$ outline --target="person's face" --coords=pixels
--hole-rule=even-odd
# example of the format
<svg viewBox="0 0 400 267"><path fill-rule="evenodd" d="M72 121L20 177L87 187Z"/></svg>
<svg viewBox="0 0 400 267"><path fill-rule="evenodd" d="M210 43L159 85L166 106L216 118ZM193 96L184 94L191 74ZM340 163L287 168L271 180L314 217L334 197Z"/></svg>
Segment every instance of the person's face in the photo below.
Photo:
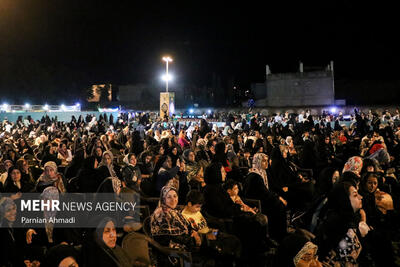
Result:
<svg viewBox="0 0 400 267"><path fill-rule="evenodd" d="M200 211L201 211L201 209L202 205L200 204L194 204L193 206L191 202L189 202L187 206L189 211L192 213L196 213Z"/></svg>
<svg viewBox="0 0 400 267"><path fill-rule="evenodd" d="M104 156L106 163L108 166L112 164L112 160L109 154L105 154Z"/></svg>
<svg viewBox="0 0 400 267"><path fill-rule="evenodd" d="M226 178L226 172L223 166L221 168L222 181L225 182Z"/></svg>
<svg viewBox="0 0 400 267"><path fill-rule="evenodd" d="M377 177L369 177L367 181L366 185L368 192L373 193L375 192L378 186L378 181Z"/></svg>
<svg viewBox="0 0 400 267"><path fill-rule="evenodd" d="M249 158L250 156L250 152L245 152L244 155L245 158Z"/></svg>
<svg viewBox="0 0 400 267"><path fill-rule="evenodd" d="M167 165L168 168L172 168L172 160L169 156L166 161Z"/></svg>
<svg viewBox="0 0 400 267"><path fill-rule="evenodd" d="M164 148L162 146L160 149L160 153L159 151L160 155L162 155L164 154Z"/></svg>
<svg viewBox="0 0 400 267"><path fill-rule="evenodd" d="M96 156L100 157L101 156L103 152L101 148L96 148Z"/></svg>
<svg viewBox="0 0 400 267"><path fill-rule="evenodd" d="M116 240L117 238L115 226L113 222L111 221L109 221L106 225L103 231L103 240L106 245L110 248L114 248L116 245Z"/></svg>
<svg viewBox="0 0 400 267"><path fill-rule="evenodd" d="M65 144L62 144L61 147L62 150L65 151L67 150L67 148Z"/></svg>
<svg viewBox="0 0 400 267"><path fill-rule="evenodd" d="M261 162L261 168L263 169L267 169L268 167L268 157L267 156L263 157L263 158Z"/></svg>
<svg viewBox="0 0 400 267"><path fill-rule="evenodd" d="M129 161L131 165L136 166L137 162L136 156L134 155L133 154L130 158L130 161Z"/></svg>
<svg viewBox="0 0 400 267"><path fill-rule="evenodd" d="M327 136L325 139L325 144L329 144L330 140L329 136L328 138Z"/></svg>
<svg viewBox="0 0 400 267"><path fill-rule="evenodd" d="M152 157L150 156L146 156L145 160L146 164L150 162Z"/></svg>
<svg viewBox="0 0 400 267"><path fill-rule="evenodd" d="M194 152L190 152L188 156L189 161L194 162L195 160L195 156Z"/></svg>
<svg viewBox="0 0 400 267"><path fill-rule="evenodd" d="M177 149L175 146L172 150L172 154L175 155L177 155Z"/></svg>
<svg viewBox="0 0 400 267"><path fill-rule="evenodd" d="M317 253L316 249L309 249L300 259L296 266L297 267L322 267L322 265L319 261L317 257Z"/></svg>
<svg viewBox="0 0 400 267"><path fill-rule="evenodd" d="M175 209L178 203L178 196L175 190L170 190L167 194L167 195L165 199L165 204L170 208Z"/></svg>
<svg viewBox="0 0 400 267"><path fill-rule="evenodd" d="M6 208L4 216L5 219L10 222L14 222L16 219L17 212L17 208L15 204L11 205L8 205Z"/></svg>
<svg viewBox="0 0 400 267"><path fill-rule="evenodd" d="M374 166L367 166L367 172L374 172Z"/></svg>
<svg viewBox="0 0 400 267"><path fill-rule="evenodd" d="M59 264L58 267L79 267L78 263L77 263L73 257L66 257L68 258L64 258Z"/></svg>
<svg viewBox="0 0 400 267"><path fill-rule="evenodd" d="M56 175L57 174L55 170L52 168L48 166L47 166L44 171L46 176L51 177L49 178L54 178Z"/></svg>
<svg viewBox="0 0 400 267"><path fill-rule="evenodd" d="M238 185L235 184L232 189L229 189L227 190L229 195L232 197L233 196L237 196L239 192L239 190Z"/></svg>
<svg viewBox="0 0 400 267"><path fill-rule="evenodd" d="M11 177L14 182L19 182L21 178L21 173L18 169L14 169L13 171L12 169L11 176Z"/></svg>
<svg viewBox="0 0 400 267"><path fill-rule="evenodd" d="M204 179L204 173L203 168L200 168L199 172L198 172L196 177L197 177L198 180L200 180Z"/></svg>
<svg viewBox="0 0 400 267"><path fill-rule="evenodd" d="M20 144L22 147L25 146L25 142L26 141L22 140L21 139Z"/></svg>
<svg viewBox="0 0 400 267"><path fill-rule="evenodd" d="M215 152L215 147L214 146L210 146L209 150L214 154Z"/></svg>
<svg viewBox="0 0 400 267"><path fill-rule="evenodd" d="M8 161L5 163L5 167L7 171L13 164L11 163L13 162Z"/></svg>
<svg viewBox="0 0 400 267"><path fill-rule="evenodd" d="M332 177L332 184L334 184L339 180L340 176L339 171L336 170L333 174Z"/></svg>
<svg viewBox="0 0 400 267"><path fill-rule="evenodd" d="M362 208L362 196L358 194L358 193L357 189L353 186L352 185L349 189L349 197L351 204L352 207L354 212L356 212Z"/></svg>

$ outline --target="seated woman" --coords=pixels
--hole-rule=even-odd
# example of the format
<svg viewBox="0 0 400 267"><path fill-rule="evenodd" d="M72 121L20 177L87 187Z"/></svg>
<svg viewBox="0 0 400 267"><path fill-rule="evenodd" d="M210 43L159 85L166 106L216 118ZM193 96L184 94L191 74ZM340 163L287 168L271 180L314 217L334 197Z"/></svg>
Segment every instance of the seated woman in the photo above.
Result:
<svg viewBox="0 0 400 267"><path fill-rule="evenodd" d="M8 176L5 183L4 188L4 192L9 193L15 193L19 192L24 193L31 192L34 188L34 184L28 181L22 179L21 171L16 167L13 166L8 169Z"/></svg>
<svg viewBox="0 0 400 267"><path fill-rule="evenodd" d="M0 266L19 266L23 265L24 259L22 251L20 250L24 245L24 231L17 222L17 207L13 200L7 197L0 198L0 237L2 244L2 249L0 249Z"/></svg>
<svg viewBox="0 0 400 267"><path fill-rule="evenodd" d="M348 182L338 182L333 188L328 197L328 210L325 218L317 228L316 233L316 241L321 250L321 259L331 266L337 266L335 264L339 264L338 266L358 266L358 259L362 248L359 235L365 235L369 232L365 227L365 223L361 222L360 210L362 207L362 197L352 183Z"/></svg>
<svg viewBox="0 0 400 267"><path fill-rule="evenodd" d="M255 215L250 212L243 211L241 205L234 203L227 192L223 187L223 183L225 182L226 174L224 167L220 162L214 162L207 167L205 173L205 179L206 185L204 191L205 204L204 205L205 216L211 216L223 219L229 219L233 220L233 223L231 231L240 239L243 244L247 244L244 247L244 254L251 259L256 259L255 254L266 252L271 246L268 236L268 226L266 220L259 220L264 217Z"/></svg>
<svg viewBox="0 0 400 267"><path fill-rule="evenodd" d="M201 243L200 235L195 231L181 213L181 212L176 209L178 202L178 193L176 189L165 185L161 190L160 201L158 206L151 216L150 225L151 223L151 233L154 239L164 246L172 248L190 250L194 249L196 247L200 247Z"/></svg>
<svg viewBox="0 0 400 267"><path fill-rule="evenodd" d="M110 151L105 151L103 154L101 162L99 164L97 169L99 173L103 174L105 176L102 178L111 177L119 177L119 170L114 168L114 164L113 163L114 157L112 152Z"/></svg>
<svg viewBox="0 0 400 267"><path fill-rule="evenodd" d="M111 217L107 217L102 219L98 225L94 234L94 242L90 242L85 245L83 254L84 258L85 266L99 266L122 267L129 267L134 266L134 264L129 257L127 253L121 247L117 245L117 238L116 223Z"/></svg>
<svg viewBox="0 0 400 267"><path fill-rule="evenodd" d="M366 216L366 221L374 230L367 237L368 244L362 246L371 254L378 267L387 265L386 263L394 262L394 258L393 251L391 247L391 242L393 239L393 233L397 233L397 226L399 223L399 213L393 208L393 201L390 194L380 191L379 187L382 183L382 180L378 174L371 172L372 173L367 173L361 181L360 188L360 193L363 197L362 202L363 210L365 210Z"/></svg>
<svg viewBox="0 0 400 267"><path fill-rule="evenodd" d="M276 266L284 266L291 267L289 266L298 267L322 267L322 263L318 259L317 252L318 246L313 243L310 238L305 235L299 231L288 236L284 238L278 248L276 260Z"/></svg>
<svg viewBox="0 0 400 267"><path fill-rule="evenodd" d="M45 258L45 262L44 266L48 266L69 267L79 267L78 263L79 255L78 251L72 246L61 244L51 248L46 254Z"/></svg>
<svg viewBox="0 0 400 267"><path fill-rule="evenodd" d="M201 191L204 186L206 185L204 181L204 174L203 167L199 164L194 164L196 165L192 165L191 169L188 172L187 177L189 186L193 191L193 189Z"/></svg>
<svg viewBox="0 0 400 267"><path fill-rule="evenodd" d="M286 218L285 207L287 204L286 200L279 196L270 189L270 180L267 174L268 164L268 156L263 153L258 153L253 156L253 163L249 173L246 178L244 186L244 197L252 199L257 199L261 201L262 213L267 215L269 219L269 224L273 238L279 240L286 235Z"/></svg>
<svg viewBox="0 0 400 267"><path fill-rule="evenodd" d="M128 187L137 191L140 190L141 176L140 168L137 165L137 159L135 154L131 153L129 153L124 157L123 161L127 164L126 166L122 168L121 174L123 183Z"/></svg>
<svg viewBox="0 0 400 267"><path fill-rule="evenodd" d="M58 172L58 168L56 163L52 161L49 161L45 163L44 167L44 171L37 181L35 190L40 193L44 190L43 189L49 186L53 186L57 188L61 193L65 193L66 191L66 182L64 181L64 177L59 173Z"/></svg>
<svg viewBox="0 0 400 267"><path fill-rule="evenodd" d="M59 145L58 149L58 153L57 158L61 160L61 164L64 166L66 166L71 162L73 158L72 155L71 150L68 149L66 144L63 142L62 141Z"/></svg>

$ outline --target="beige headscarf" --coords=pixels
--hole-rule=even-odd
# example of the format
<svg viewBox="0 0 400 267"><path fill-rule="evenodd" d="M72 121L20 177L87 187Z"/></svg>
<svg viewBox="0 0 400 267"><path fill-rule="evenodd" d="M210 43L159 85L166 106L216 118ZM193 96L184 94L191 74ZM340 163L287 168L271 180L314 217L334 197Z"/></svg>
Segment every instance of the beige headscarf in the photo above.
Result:
<svg viewBox="0 0 400 267"><path fill-rule="evenodd" d="M262 161L267 155L263 153L256 153L253 157L252 167L250 170L250 172L256 173L262 177L265 185L268 190L269 188L269 187L267 175L266 170L262 168Z"/></svg>

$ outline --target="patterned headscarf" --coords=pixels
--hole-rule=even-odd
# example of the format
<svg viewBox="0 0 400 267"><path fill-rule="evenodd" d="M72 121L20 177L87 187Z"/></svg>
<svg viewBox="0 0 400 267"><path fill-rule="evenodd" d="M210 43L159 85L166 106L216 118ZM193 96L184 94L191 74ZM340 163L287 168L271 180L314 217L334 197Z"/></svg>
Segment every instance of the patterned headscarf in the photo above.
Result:
<svg viewBox="0 0 400 267"><path fill-rule="evenodd" d="M347 172L349 171L354 173L359 176L362 168L363 164L362 158L358 156L354 156L350 158L349 158L347 162L345 164L342 173Z"/></svg>
<svg viewBox="0 0 400 267"><path fill-rule="evenodd" d="M164 186L161 190L160 198L160 202L158 202L162 205L167 205L165 204L165 200L166 198L168 193L172 190L174 190L178 195L178 192L176 188L169 186Z"/></svg>
<svg viewBox="0 0 400 267"><path fill-rule="evenodd" d="M121 182L118 178L114 177L108 177L111 178L112 184L113 189L116 194L121 187Z"/></svg>
<svg viewBox="0 0 400 267"><path fill-rule="evenodd" d="M265 185L266 186L268 190L269 188L269 187L267 175L266 170L262 168L262 163L263 159L267 157L267 155L263 153L256 153L253 157L252 167L250 170L250 172L256 173L262 177Z"/></svg>
<svg viewBox="0 0 400 267"><path fill-rule="evenodd" d="M317 251L318 247L318 246L309 241L308 242L304 244L304 245L301 249L296 255L293 259L293 262L296 267L298 263L303 256L305 254L311 249Z"/></svg>
<svg viewBox="0 0 400 267"><path fill-rule="evenodd" d="M10 198L8 197L4 197L0 199L0 220L3 219L4 216L6 212L8 206L15 205L14 201Z"/></svg>

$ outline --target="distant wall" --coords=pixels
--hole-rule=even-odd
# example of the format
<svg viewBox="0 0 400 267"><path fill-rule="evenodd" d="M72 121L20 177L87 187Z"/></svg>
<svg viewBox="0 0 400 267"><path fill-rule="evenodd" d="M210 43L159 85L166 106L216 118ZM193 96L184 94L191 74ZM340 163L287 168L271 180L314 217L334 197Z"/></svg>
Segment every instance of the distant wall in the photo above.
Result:
<svg viewBox="0 0 400 267"><path fill-rule="evenodd" d="M33 120L40 120L43 116L47 115L51 118L53 118L57 116L58 121L70 122L73 115L78 119L81 114L84 118L85 118L87 114L95 115L98 119L101 113L102 115L107 114L108 118L112 113L115 120L118 116L118 112L102 112L102 113L94 111L89 111L87 112L21 112L11 113L1 112L0 115L0 121L4 121L2 120L6 119L9 121L14 122L18 119L19 115L25 118L29 115L31 116Z"/></svg>
<svg viewBox="0 0 400 267"><path fill-rule="evenodd" d="M329 105L334 104L334 100L333 77L331 71L312 71L314 72L293 73L273 74L267 75L266 86L266 101L260 103L262 103L273 107L282 106L306 106Z"/></svg>

